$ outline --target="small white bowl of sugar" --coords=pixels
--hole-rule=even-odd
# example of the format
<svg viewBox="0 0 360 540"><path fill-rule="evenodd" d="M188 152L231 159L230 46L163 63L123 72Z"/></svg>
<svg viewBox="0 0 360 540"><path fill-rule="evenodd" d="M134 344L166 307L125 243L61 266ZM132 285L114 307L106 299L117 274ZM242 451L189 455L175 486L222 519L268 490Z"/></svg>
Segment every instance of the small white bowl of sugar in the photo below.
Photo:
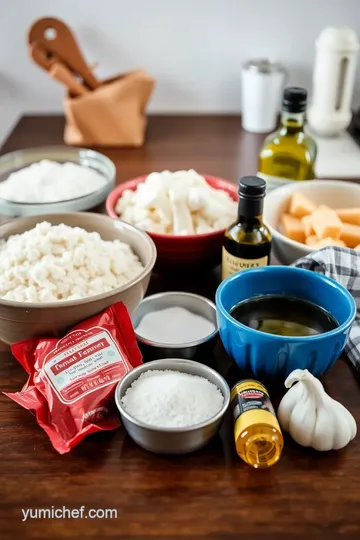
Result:
<svg viewBox="0 0 360 540"><path fill-rule="evenodd" d="M115 401L120 413L122 423L130 436L138 445L149 451L162 454L182 454L194 451L206 445L219 430L230 401L230 389L224 378L214 370L205 365L193 361L174 358L169 358L146 363L131 371L119 382L115 392Z"/></svg>
<svg viewBox="0 0 360 540"><path fill-rule="evenodd" d="M203 356L212 352L218 337L218 331L216 315L216 307L214 303L206 298L195 294L182 292L165 292L146 297L141 303L132 317L133 326L145 361L172 357L188 359L199 359Z"/></svg>

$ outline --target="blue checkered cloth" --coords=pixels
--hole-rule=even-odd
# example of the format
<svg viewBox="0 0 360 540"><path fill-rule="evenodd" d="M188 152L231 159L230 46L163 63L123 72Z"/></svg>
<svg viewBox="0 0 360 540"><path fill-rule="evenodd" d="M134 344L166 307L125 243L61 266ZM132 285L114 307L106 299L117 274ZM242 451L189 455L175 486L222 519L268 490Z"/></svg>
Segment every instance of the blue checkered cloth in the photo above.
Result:
<svg viewBox="0 0 360 540"><path fill-rule="evenodd" d="M360 372L360 251L356 251L352 249L336 247L326 247L295 262L294 266L311 270L327 276L335 280L344 286L352 295L356 301L357 309L357 313L355 321L351 330L348 342L345 348L346 355Z"/></svg>

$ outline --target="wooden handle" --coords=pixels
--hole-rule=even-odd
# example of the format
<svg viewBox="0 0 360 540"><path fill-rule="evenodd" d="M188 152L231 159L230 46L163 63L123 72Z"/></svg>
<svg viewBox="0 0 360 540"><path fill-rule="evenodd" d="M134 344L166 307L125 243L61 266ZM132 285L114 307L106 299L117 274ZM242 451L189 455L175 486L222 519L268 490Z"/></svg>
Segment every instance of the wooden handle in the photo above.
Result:
<svg viewBox="0 0 360 540"><path fill-rule="evenodd" d="M44 18L36 21L29 30L28 37L28 41L30 45L36 43L42 47L49 55L52 55L74 73L79 74L90 89L95 89L101 85L100 81L96 78L84 59L74 36L68 27L61 21L55 18Z"/></svg>
<svg viewBox="0 0 360 540"><path fill-rule="evenodd" d="M89 90L77 81L72 73L62 64L58 63L54 63L52 67L50 68L49 72L51 76L63 84L69 89L70 93L76 96L88 94Z"/></svg>
<svg viewBox="0 0 360 540"><path fill-rule="evenodd" d="M30 44L29 51L30 55L34 61L38 64L38 66L48 71L54 63L55 62L54 58L51 58L46 52L38 43L34 42L31 46Z"/></svg>

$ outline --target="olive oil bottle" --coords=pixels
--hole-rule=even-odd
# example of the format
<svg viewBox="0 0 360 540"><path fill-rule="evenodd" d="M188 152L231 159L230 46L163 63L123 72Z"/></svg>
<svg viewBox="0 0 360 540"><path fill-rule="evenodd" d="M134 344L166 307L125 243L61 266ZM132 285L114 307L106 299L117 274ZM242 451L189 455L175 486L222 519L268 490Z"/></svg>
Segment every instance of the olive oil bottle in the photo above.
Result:
<svg viewBox="0 0 360 540"><path fill-rule="evenodd" d="M226 278L232 274L246 269L269 265L270 260L271 242L271 233L264 224L262 218L264 197L265 197L266 184L264 180L255 176L248 176L241 179L239 183L239 198L238 217L236 222L227 228L224 235L222 259L222 279Z"/></svg>
<svg viewBox="0 0 360 540"><path fill-rule="evenodd" d="M289 181L301 181L313 179L315 175L314 168L316 156L316 144L312 137L304 132L304 122L307 99L307 92L304 88L290 87L284 90L282 106L281 125L277 131L266 138L259 157L259 168L258 175L267 181L269 191Z"/></svg>
<svg viewBox="0 0 360 540"><path fill-rule="evenodd" d="M247 463L255 468L266 468L271 466L277 462L281 455L284 443L282 433L272 405L270 399L268 392L264 385L255 380L249 379L238 382L231 390L231 407L233 412L234 424L234 434L236 450L239 456Z"/></svg>

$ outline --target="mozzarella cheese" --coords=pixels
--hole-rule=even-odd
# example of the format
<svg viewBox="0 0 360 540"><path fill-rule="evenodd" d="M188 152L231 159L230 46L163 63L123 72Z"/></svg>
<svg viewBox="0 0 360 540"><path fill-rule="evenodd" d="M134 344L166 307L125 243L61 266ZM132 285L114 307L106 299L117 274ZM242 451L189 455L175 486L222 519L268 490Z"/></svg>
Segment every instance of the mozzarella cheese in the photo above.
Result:
<svg viewBox="0 0 360 540"><path fill-rule="evenodd" d="M125 190L117 202L115 209L118 215L124 220L142 229L156 233L180 235L203 234L226 228L236 220L237 210L237 204L226 191L212 188L203 177L193 170L171 172L167 170L159 173L155 172L150 174L143 183L138 184L136 191Z"/></svg>

